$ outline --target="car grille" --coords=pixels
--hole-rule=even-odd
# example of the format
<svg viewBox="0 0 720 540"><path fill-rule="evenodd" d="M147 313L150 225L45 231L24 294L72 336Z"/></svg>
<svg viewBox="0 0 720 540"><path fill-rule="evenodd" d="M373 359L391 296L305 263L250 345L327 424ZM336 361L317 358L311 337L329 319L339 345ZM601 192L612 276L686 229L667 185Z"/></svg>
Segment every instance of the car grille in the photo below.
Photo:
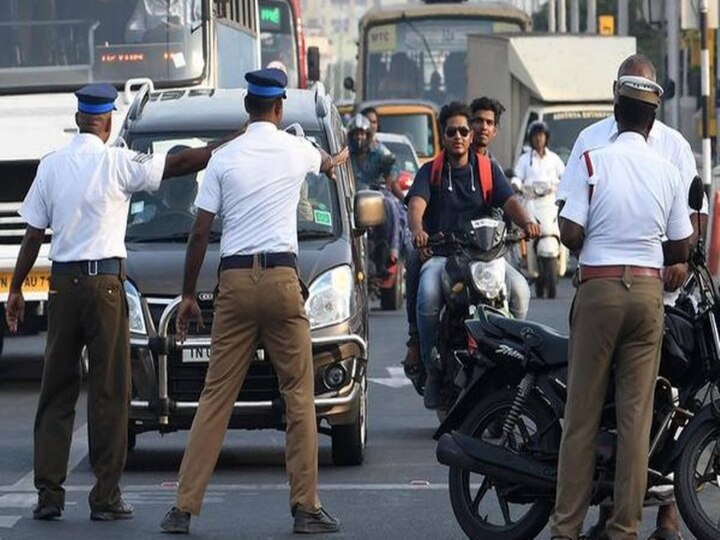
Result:
<svg viewBox="0 0 720 540"><path fill-rule="evenodd" d="M0 192L0 244L9 245L20 245L25 232L26 224L24 219L18 215L18 211L34 179L39 162L34 160L24 161L0 162L0 180L3 186ZM50 235L49 230L44 239L46 243L50 241Z"/></svg>
<svg viewBox="0 0 720 540"><path fill-rule="evenodd" d="M168 356L168 393L171 400L198 402L203 388L208 365L206 362L182 362L182 351L175 351ZM266 355L262 353L257 355L255 360L251 362L243 386L238 395L237 401L269 401L279 397L280 393L276 374ZM157 329L162 314L171 299L153 298L148 298L147 301L154 324ZM205 328L198 333L193 332L193 335L210 335L212 323L212 307L208 304L200 304ZM170 320L169 329L170 336L176 331L174 317ZM265 358L260 361L259 357Z"/></svg>

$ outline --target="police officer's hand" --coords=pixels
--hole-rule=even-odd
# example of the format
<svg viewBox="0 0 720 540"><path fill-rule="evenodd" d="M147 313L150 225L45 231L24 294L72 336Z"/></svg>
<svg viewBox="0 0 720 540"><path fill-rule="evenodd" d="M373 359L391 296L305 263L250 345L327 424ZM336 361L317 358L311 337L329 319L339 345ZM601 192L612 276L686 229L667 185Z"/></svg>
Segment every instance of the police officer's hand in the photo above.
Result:
<svg viewBox="0 0 720 540"><path fill-rule="evenodd" d="M178 310L178 313L176 321L176 336L178 341L184 342L187 336L189 326L191 321L195 320L197 324L197 328L201 329L204 327L200 308L195 298L189 298L183 297L182 301Z"/></svg>
<svg viewBox="0 0 720 540"><path fill-rule="evenodd" d="M682 286L687 278L688 272L688 265L685 263L680 263L666 267L664 277L664 287L666 291L671 292Z"/></svg>
<svg viewBox="0 0 720 540"><path fill-rule="evenodd" d="M541 232L540 225L534 222L528 222L523 228L525 235L529 238L536 238L540 236Z"/></svg>
<svg viewBox="0 0 720 540"><path fill-rule="evenodd" d="M338 153L332 156L331 157L330 167L325 173L329 178L334 179L336 178L336 167L340 166L347 162L349 158L349 149L346 147Z"/></svg>
<svg viewBox="0 0 720 540"><path fill-rule="evenodd" d="M10 292L8 298L6 305L6 320L8 328L11 333L17 333L18 325L24 321L24 315L25 301L22 292Z"/></svg>

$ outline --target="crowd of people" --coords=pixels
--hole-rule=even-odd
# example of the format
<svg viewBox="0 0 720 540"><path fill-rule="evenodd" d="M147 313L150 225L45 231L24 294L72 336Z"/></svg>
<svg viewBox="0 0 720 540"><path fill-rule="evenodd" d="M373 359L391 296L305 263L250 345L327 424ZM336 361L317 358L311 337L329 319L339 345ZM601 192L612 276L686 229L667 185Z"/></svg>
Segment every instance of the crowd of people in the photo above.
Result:
<svg viewBox="0 0 720 540"><path fill-rule="evenodd" d="M248 93L244 103L251 121L242 135L205 147L152 156L105 145L110 135L112 106L118 92L110 85L95 84L78 91L77 135L69 146L43 159L20 213L29 225L18 259L6 308L7 327L14 332L23 319L24 303L21 286L36 258L47 227L53 229L49 329L41 392L35 424L35 483L39 498L32 517L43 521L61 516L65 503L65 479L75 405L82 382L75 366L82 347L87 345L93 369L89 391L90 461L97 480L89 496L92 520L131 519L134 509L122 499L119 483L125 461L129 394L129 335L123 282L129 194L143 190L156 191L164 178L186 176L208 167L194 205L198 208L188 244L181 304L177 319L178 338L185 339L190 322L202 317L196 299L196 283L215 215L224 215L218 295L216 299L209 370L180 470L176 502L160 524L165 532L188 533L191 516L199 513L233 407L260 334L274 362L287 410L287 466L295 533L318 533L339 531L339 521L323 509L317 490L317 444L310 331L296 268L298 246L295 215L307 173L333 175L335 168L350 159L357 189L379 189L385 200L387 223L371 233L379 247L378 265L386 268L405 257L409 340L404 366L408 377L424 376L424 407L438 407L440 369L437 350L438 316L442 308L441 275L448 253L428 246L429 236L457 232L465 222L490 216L513 223L531 240L541 234L540 226L524 207L519 191L532 182L546 182L558 190L561 241L578 257L577 288L570 314L569 377L552 536L557 540L578 540L590 499L596 436L605 395L612 376L617 397L618 451L614 506L603 511L589 538L636 539L646 490L650 420L663 326L663 293L677 288L685 278L691 241L704 231L692 227L687 204L688 186L697 173L690 147L680 134L654 119L662 93L651 61L635 54L621 64L614 86L614 116L588 127L578 138L566 167L548 147L552 135L541 121L528 127L529 148L515 163L513 184L490 152L504 109L498 100L482 96L471 103L449 102L439 113L443 152L420 168L406 198L396 183L397 169L390 152L376 139L380 118L374 109L361 110L347 125L349 148L332 157L303 139L280 130L287 77L277 68L247 73ZM510 313L521 320L527 315L530 293L526 278L509 261L505 264ZM660 508L655 538L678 538L679 522L672 500ZM254 178L251 190L243 179Z"/></svg>

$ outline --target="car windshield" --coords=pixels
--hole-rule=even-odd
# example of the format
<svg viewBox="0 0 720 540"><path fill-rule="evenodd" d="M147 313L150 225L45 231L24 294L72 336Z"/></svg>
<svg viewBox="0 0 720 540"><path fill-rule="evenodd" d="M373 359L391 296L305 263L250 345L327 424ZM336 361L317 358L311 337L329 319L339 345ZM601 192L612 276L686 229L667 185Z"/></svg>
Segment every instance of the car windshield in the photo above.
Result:
<svg viewBox="0 0 720 540"><path fill-rule="evenodd" d="M434 102L439 107L453 100L466 101L466 86L465 65L468 35L503 32L518 32L522 30L519 23L483 18L469 18L437 17L413 20L406 18L399 22L376 25L368 28L365 38L365 44L368 52L364 67L365 97L370 100L394 98L424 99Z"/></svg>
<svg viewBox="0 0 720 540"><path fill-rule="evenodd" d="M591 111L567 111L547 113L542 118L548 126L550 133L550 137L549 148L553 151L558 154L563 161L567 162L574 144L580 132L587 127L592 124L613 114L610 110L601 110Z"/></svg>
<svg viewBox="0 0 720 540"><path fill-rule="evenodd" d="M56 89L75 87L94 81L105 81L120 84L133 77L148 77L159 84L195 79L203 73L205 64L202 25L202 0L2 0L0 4L0 92L36 87Z"/></svg>
<svg viewBox="0 0 720 540"><path fill-rule="evenodd" d="M380 122L383 131L389 133L395 133L405 135L411 142L415 150L419 156L425 157L434 155L433 132L433 118L430 114L418 113L413 114L381 115Z"/></svg>
<svg viewBox="0 0 720 540"><path fill-rule="evenodd" d="M131 198L126 237L126 242L186 242L197 212L194 202L204 177L204 170L195 174L164 180L156 192L137 192ZM308 174L302 188L297 214L298 226L298 237L300 241L337 236L339 232L339 204L335 182L324 175ZM129 144L135 150L153 153L174 153L182 149L203 146L209 141L223 138L224 133L193 136L165 134L161 136L137 138ZM219 242L222 231L221 217L217 216L212 229L211 242ZM320 132L304 134L323 148L328 148Z"/></svg>
<svg viewBox="0 0 720 540"><path fill-rule="evenodd" d="M381 141L395 156L396 159L395 164L400 170L404 170L414 174L416 173L419 167L417 157L414 153L412 147L404 142L388 141Z"/></svg>

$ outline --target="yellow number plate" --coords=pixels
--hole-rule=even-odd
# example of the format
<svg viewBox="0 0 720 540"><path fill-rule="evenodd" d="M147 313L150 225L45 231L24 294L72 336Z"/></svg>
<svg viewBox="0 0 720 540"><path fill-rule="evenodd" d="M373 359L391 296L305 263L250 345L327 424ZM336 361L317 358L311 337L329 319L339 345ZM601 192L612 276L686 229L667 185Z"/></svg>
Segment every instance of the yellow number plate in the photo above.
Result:
<svg viewBox="0 0 720 540"><path fill-rule="evenodd" d="M46 293L49 291L50 277L50 272L31 272L27 277L23 285L22 289L24 293L35 292L42 292ZM10 288L12 277L12 273L0 273L0 293L8 293Z"/></svg>

